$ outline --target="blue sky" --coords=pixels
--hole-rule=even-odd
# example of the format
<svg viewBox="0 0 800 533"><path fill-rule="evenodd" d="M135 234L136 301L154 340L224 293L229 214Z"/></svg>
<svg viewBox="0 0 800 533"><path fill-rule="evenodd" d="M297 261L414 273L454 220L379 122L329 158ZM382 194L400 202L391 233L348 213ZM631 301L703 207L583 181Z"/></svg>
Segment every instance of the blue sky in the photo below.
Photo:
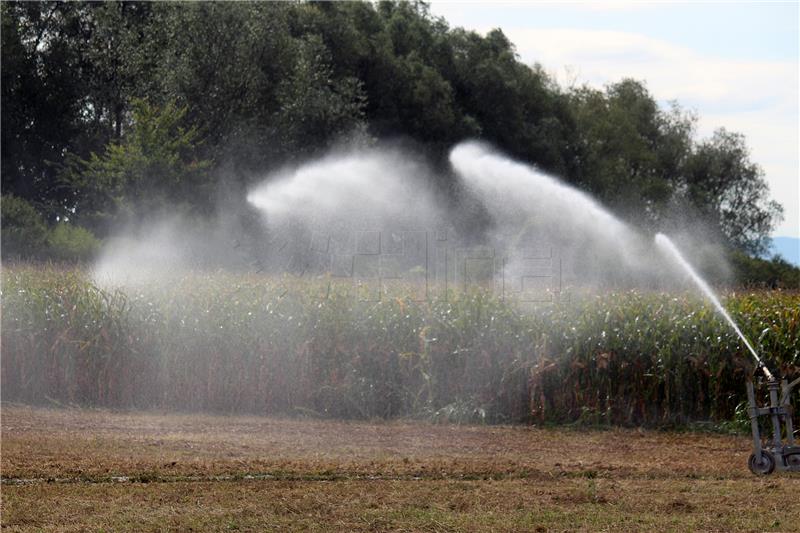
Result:
<svg viewBox="0 0 800 533"><path fill-rule="evenodd" d="M538 62L564 86L585 84L599 87L627 76L644 80L654 97L663 104L675 99L685 108L699 113L698 138L708 137L718 126L745 134L751 151L751 159L762 166L773 196L784 206L785 218L773 235L800 237L800 169L798 95L798 63L800 59L799 2L463 2L434 0L431 4L431 13L446 18L451 26L460 26L483 33L499 26L516 46L521 60L530 64Z"/></svg>

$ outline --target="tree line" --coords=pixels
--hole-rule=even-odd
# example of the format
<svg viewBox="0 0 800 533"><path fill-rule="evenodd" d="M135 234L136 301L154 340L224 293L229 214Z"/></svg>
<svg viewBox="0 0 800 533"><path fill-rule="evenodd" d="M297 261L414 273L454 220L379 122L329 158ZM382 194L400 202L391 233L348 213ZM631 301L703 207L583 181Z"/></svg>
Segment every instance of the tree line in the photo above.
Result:
<svg viewBox="0 0 800 533"><path fill-rule="evenodd" d="M103 238L117 225L171 205L200 217L212 213L221 191L234 198L266 172L320 154L346 139L367 143L390 139L412 145L442 169L436 185L445 190L454 185L444 160L451 145L470 137L486 140L511 156L541 168L594 195L625 218L645 227L667 227L675 213L698 220L742 254L762 254L782 208L770 199L761 168L750 159L744 136L720 128L710 139L695 138L696 117L676 104L664 110L640 81L625 79L602 88L559 86L540 66L523 64L509 39L498 28L484 35L450 26L421 2L195 2L3 2L2 8L2 139L3 253L65 255L90 250L95 237Z"/></svg>

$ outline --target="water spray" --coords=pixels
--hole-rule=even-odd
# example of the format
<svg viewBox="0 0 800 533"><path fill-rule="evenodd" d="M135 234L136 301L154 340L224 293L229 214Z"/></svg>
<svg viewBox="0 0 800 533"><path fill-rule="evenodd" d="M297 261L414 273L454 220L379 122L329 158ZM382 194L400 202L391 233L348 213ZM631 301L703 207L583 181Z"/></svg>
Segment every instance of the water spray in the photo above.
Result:
<svg viewBox="0 0 800 533"><path fill-rule="evenodd" d="M769 381L775 381L775 378L751 344L735 322L725 309L711 288L703 278L698 274L687 260L683 256L671 240L664 234L658 233L655 237L656 244L663 250L687 272L695 283L712 303L716 309L732 327L753 356L757 363L757 368L761 369Z"/></svg>
<svg viewBox="0 0 800 533"><path fill-rule="evenodd" d="M795 443L793 423L793 408L791 404L791 392L800 382L800 377L789 383L787 379L778 380L770 371L749 341L721 304L712 289L693 268L667 236L659 233L655 237L656 244L684 269L720 313L733 328L756 360L757 366L766 376L769 396L769 405L761 408L758 404L752 379L747 382L747 391L754 452L749 456L748 465L753 474L767 475L776 470L800 472L800 447ZM762 443L761 430L758 419L763 416L770 418L773 436L766 444ZM783 438L784 433L786 444Z"/></svg>

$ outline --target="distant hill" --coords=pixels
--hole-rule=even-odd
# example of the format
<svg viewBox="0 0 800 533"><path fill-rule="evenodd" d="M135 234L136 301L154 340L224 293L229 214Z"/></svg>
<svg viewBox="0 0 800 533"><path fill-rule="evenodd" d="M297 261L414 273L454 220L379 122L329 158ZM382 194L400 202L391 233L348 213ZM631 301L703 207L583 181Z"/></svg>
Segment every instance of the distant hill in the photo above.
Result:
<svg viewBox="0 0 800 533"><path fill-rule="evenodd" d="M773 239L768 258L775 254L782 256L785 260L794 265L800 267L800 238L788 237L774 237Z"/></svg>

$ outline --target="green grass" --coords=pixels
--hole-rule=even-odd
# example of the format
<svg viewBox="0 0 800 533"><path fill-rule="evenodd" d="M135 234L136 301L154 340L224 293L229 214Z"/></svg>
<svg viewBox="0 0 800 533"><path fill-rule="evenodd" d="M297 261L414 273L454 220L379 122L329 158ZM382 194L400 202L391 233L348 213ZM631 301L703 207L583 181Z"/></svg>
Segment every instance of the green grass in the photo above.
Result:
<svg viewBox="0 0 800 533"><path fill-rule="evenodd" d="M744 382L752 371L752 360L735 335L702 300L692 295L650 292L584 293L567 300L528 309L478 288L466 293L451 291L425 302L383 297L380 301L362 302L351 285L331 285L328 280L225 273L190 274L184 278L124 292L97 288L80 269L18 265L2 269L2 399L27 403L272 414L280 413L363 419L409 417L462 422L579 422L588 424L671 425L700 420L730 420L744 397ZM800 372L800 294L796 292L761 292L729 295L724 304L772 366L788 376Z"/></svg>

